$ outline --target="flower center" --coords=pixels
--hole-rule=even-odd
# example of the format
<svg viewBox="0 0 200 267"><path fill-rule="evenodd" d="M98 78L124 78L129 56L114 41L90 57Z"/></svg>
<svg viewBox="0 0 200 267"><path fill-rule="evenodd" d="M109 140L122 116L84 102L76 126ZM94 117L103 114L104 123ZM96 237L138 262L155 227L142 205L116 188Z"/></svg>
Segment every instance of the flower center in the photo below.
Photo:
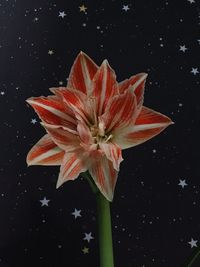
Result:
<svg viewBox="0 0 200 267"><path fill-rule="evenodd" d="M90 129L92 136L94 140L94 143L97 144L104 142L105 142L105 143L109 141L113 136L112 134L107 135L105 132L105 129L103 123L99 122L98 126L94 125L90 127Z"/></svg>

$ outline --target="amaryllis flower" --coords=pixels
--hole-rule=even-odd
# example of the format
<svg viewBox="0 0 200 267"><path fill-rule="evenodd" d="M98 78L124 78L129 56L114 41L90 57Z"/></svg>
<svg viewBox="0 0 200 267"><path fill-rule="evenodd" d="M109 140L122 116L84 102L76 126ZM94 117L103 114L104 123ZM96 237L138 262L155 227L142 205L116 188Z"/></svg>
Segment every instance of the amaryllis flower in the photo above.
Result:
<svg viewBox="0 0 200 267"><path fill-rule="evenodd" d="M102 194L110 201L112 201L120 164L123 160L122 155L122 150L138 145L150 139L158 134L173 122L170 118L143 105L144 88L147 75L146 73L140 73L129 78L119 83L116 80L116 76L114 71L105 59L99 68L86 54L80 52L75 61L72 67L66 87L50 88L50 91L55 95L36 97L32 97L26 100L34 109L40 118L41 122L47 133L32 147L27 156L27 165L60 165L60 171L57 183L57 188L67 181L76 179L79 174L88 170L96 185Z"/></svg>

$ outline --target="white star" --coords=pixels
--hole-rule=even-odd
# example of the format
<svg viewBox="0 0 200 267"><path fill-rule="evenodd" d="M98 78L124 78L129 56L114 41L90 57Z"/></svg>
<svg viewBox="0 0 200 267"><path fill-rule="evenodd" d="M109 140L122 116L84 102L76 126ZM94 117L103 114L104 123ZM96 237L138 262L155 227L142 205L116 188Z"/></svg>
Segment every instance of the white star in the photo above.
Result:
<svg viewBox="0 0 200 267"><path fill-rule="evenodd" d="M78 217L82 217L80 213L81 213L81 210L78 210L75 208L74 212L70 213L75 217L75 219Z"/></svg>
<svg viewBox="0 0 200 267"><path fill-rule="evenodd" d="M185 53L185 52L188 48L187 49L185 45L181 45L179 51L181 51Z"/></svg>
<svg viewBox="0 0 200 267"><path fill-rule="evenodd" d="M90 233L86 234L88 233L83 233L85 234L85 238L84 236L83 240L87 240L89 244L90 240L94 239L94 236L93 238L91 231Z"/></svg>
<svg viewBox="0 0 200 267"><path fill-rule="evenodd" d="M40 206L48 206L48 202L51 201L45 198L47 197L44 197L42 201L41 199L40 202L43 204Z"/></svg>
<svg viewBox="0 0 200 267"><path fill-rule="evenodd" d="M3 91L0 92L1 95L5 95L5 92Z"/></svg>
<svg viewBox="0 0 200 267"><path fill-rule="evenodd" d="M36 17L34 18L34 22L36 22L40 20L38 19L40 18Z"/></svg>
<svg viewBox="0 0 200 267"><path fill-rule="evenodd" d="M196 247L197 247L197 244L198 240L194 240L192 237L190 242L187 243L190 244L191 248Z"/></svg>
<svg viewBox="0 0 200 267"><path fill-rule="evenodd" d="M191 73L193 73L195 75L199 73L198 68L192 68Z"/></svg>
<svg viewBox="0 0 200 267"><path fill-rule="evenodd" d="M130 9L128 5L123 5L123 6L122 10L126 11L126 12Z"/></svg>
<svg viewBox="0 0 200 267"><path fill-rule="evenodd" d="M179 185L183 188L188 185L186 182L186 180L183 180L179 179L179 184L177 185Z"/></svg>
<svg viewBox="0 0 200 267"><path fill-rule="evenodd" d="M195 0L188 0L187 1L191 3L189 4L195 3Z"/></svg>
<svg viewBox="0 0 200 267"><path fill-rule="evenodd" d="M65 11L60 12L59 10L59 17L64 18L66 15Z"/></svg>
<svg viewBox="0 0 200 267"><path fill-rule="evenodd" d="M49 50L48 53L49 55L53 55L54 53L54 51L53 50Z"/></svg>
<svg viewBox="0 0 200 267"><path fill-rule="evenodd" d="M59 85L63 85L63 81L59 81Z"/></svg>
<svg viewBox="0 0 200 267"><path fill-rule="evenodd" d="M38 121L35 119L31 119L31 123L34 124Z"/></svg>

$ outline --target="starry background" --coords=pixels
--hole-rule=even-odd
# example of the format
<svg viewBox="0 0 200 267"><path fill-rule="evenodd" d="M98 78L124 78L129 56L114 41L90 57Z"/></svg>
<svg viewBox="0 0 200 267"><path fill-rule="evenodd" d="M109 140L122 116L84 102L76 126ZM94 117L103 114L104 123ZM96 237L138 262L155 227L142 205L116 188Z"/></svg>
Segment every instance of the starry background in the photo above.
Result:
<svg viewBox="0 0 200 267"><path fill-rule="evenodd" d="M51 1L0 0L0 120L1 124L0 143L0 267L35 266L62 267L98 266L98 243L95 198L86 181L81 177L75 181L67 183L57 190L55 188L59 167L32 166L28 168L25 161L28 151L45 133L35 112L24 100L32 96L50 95L48 88L65 85L72 64L80 50L84 51L99 65L106 58L115 70L119 81L139 72L145 72L149 74L146 85L145 105L169 116L175 123L158 136L142 145L124 151L123 159L112 206L113 237L116 267L178 267L185 266L189 258L199 249L200 243L199 192L200 188L199 141L199 89L200 9L199 0L151 1L146 0L124 1L77 1ZM200 266L198 262L192 266Z"/></svg>

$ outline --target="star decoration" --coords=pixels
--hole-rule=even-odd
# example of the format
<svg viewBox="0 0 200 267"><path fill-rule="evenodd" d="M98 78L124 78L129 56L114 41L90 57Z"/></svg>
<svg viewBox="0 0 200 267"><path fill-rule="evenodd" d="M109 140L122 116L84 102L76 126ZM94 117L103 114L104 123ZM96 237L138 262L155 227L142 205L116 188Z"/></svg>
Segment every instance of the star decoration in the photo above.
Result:
<svg viewBox="0 0 200 267"><path fill-rule="evenodd" d="M185 52L188 48L187 49L185 45L181 45L179 51L181 51L185 53Z"/></svg>
<svg viewBox="0 0 200 267"><path fill-rule="evenodd" d="M31 119L31 123L34 124L38 121L35 119Z"/></svg>
<svg viewBox="0 0 200 267"><path fill-rule="evenodd" d="M40 18L36 17L34 18L34 22L36 22L40 20L38 19Z"/></svg>
<svg viewBox="0 0 200 267"><path fill-rule="evenodd" d="M199 73L198 68L192 68L191 73L193 73L195 75Z"/></svg>
<svg viewBox="0 0 200 267"><path fill-rule="evenodd" d="M54 53L54 51L53 50L49 50L48 53L49 55L53 55Z"/></svg>
<svg viewBox="0 0 200 267"><path fill-rule="evenodd" d="M66 15L65 11L60 12L59 10L59 17L64 18Z"/></svg>
<svg viewBox="0 0 200 267"><path fill-rule="evenodd" d="M79 10L80 12L84 12L85 13L87 9L87 8L84 4L80 6L79 5Z"/></svg>
<svg viewBox="0 0 200 267"><path fill-rule="evenodd" d="M3 91L0 92L1 95L5 95L5 92Z"/></svg>
<svg viewBox="0 0 200 267"><path fill-rule="evenodd" d="M188 185L186 182L186 180L181 180L180 178L179 182L178 186L179 185L183 188Z"/></svg>
<svg viewBox="0 0 200 267"><path fill-rule="evenodd" d="M126 12L130 9L128 5L123 5L123 6L122 10L126 11Z"/></svg>
<svg viewBox="0 0 200 267"><path fill-rule="evenodd" d="M41 205L42 206L48 206L48 204L50 200L46 199L46 197L44 197L41 201L40 199Z"/></svg>
<svg viewBox="0 0 200 267"><path fill-rule="evenodd" d="M90 233L86 234L88 233L85 233L85 238L84 236L83 240L87 240L89 244L90 240L94 239L94 236L93 238L91 231Z"/></svg>
<svg viewBox="0 0 200 267"><path fill-rule="evenodd" d="M82 250L82 251L84 254L88 254L89 252L89 248L88 247L84 247Z"/></svg>
<svg viewBox="0 0 200 267"><path fill-rule="evenodd" d="M190 244L191 248L196 247L197 247L197 244L198 240L194 240L192 237L190 242L187 243Z"/></svg>
<svg viewBox="0 0 200 267"><path fill-rule="evenodd" d="M82 217L80 213L81 213L81 210L78 210L75 208L74 212L70 213L75 217L75 219L78 217Z"/></svg>

